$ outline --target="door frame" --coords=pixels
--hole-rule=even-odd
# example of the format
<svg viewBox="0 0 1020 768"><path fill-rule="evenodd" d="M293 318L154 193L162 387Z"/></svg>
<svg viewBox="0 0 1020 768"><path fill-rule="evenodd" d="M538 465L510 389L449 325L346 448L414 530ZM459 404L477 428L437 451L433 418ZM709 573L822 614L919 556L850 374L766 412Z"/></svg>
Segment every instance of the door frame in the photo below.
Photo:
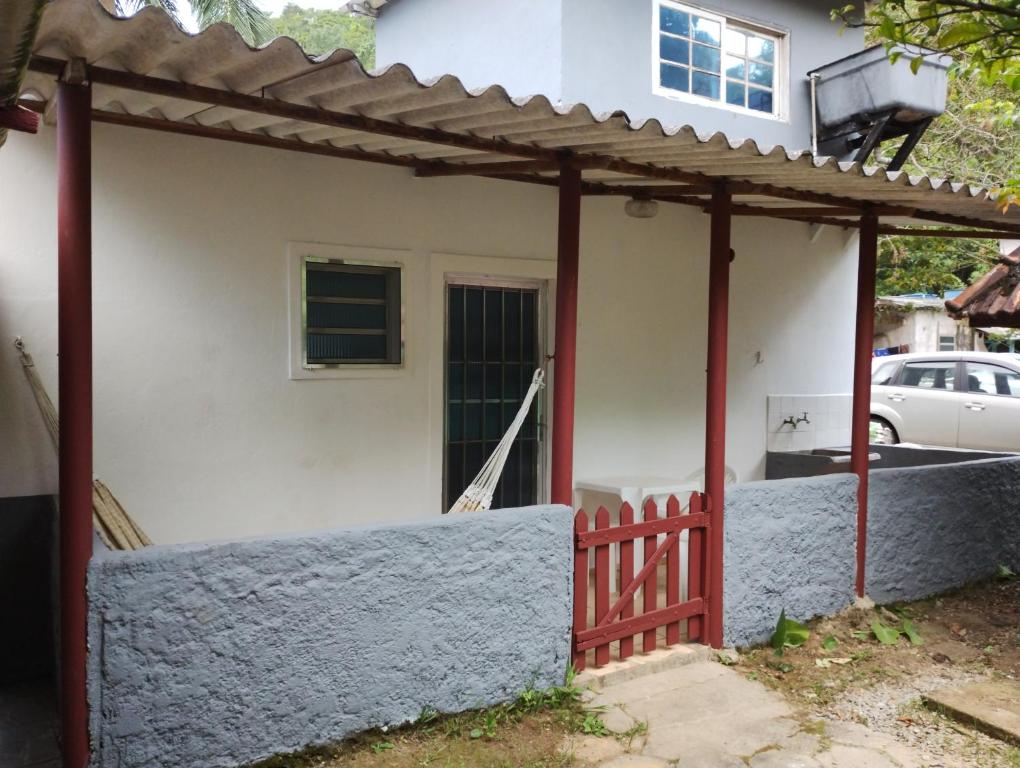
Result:
<svg viewBox="0 0 1020 768"><path fill-rule="evenodd" d="M547 310L548 280L538 278L504 277L490 274L464 273L452 271L443 274L441 377L442 381L441 446L440 502L445 502L447 495L447 417L448 389L449 309L449 289L451 285L474 287L489 287L532 290L537 291L536 312L537 356L539 361L547 367L546 348L548 314ZM544 504L548 501L547 480L547 448L548 414L546 398L547 386L539 390L535 398L533 407L537 408L536 493L536 504ZM444 508L444 515L448 510Z"/></svg>

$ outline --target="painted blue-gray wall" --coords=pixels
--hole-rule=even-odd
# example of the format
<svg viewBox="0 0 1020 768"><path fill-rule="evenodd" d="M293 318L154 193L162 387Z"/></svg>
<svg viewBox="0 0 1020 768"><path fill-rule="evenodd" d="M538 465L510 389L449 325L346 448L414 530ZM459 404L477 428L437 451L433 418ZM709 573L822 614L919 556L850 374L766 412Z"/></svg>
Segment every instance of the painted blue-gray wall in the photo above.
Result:
<svg viewBox="0 0 1020 768"><path fill-rule="evenodd" d="M378 66L400 63L408 65L421 80L451 73L460 78L468 89L482 88L495 84L503 86L513 96L546 95L556 101L561 91L561 15L558 0L514 0L510 2L487 0L411 0L394 2L384 6L376 25L376 60Z"/></svg>
<svg viewBox="0 0 1020 768"><path fill-rule="evenodd" d="M443 517L423 523L383 526L273 539L152 548L97 556L90 568L90 651L88 676L94 768L228 767L338 739L363 729L413 720L425 706L452 712L512 699L530 685L544 687L561 682L569 661L571 615L572 513L568 508L550 506Z"/></svg>
<svg viewBox="0 0 1020 768"><path fill-rule="evenodd" d="M792 618L802 620L839 611L853 599L855 564L857 478L853 475L843 474L757 482L728 486L726 496L724 596L724 628L726 645L744 646L767 641L782 609Z"/></svg>
<svg viewBox="0 0 1020 768"><path fill-rule="evenodd" d="M781 144L792 150L810 147L810 106L807 71L864 48L861 30L841 31L829 17L836 0L708 0L688 3L724 15L773 27L789 33L790 60L789 73L790 108L787 121L739 113L713 106L676 100L654 94L652 58L653 0L397 0L383 7L377 22L377 60L380 64L405 62L422 77L450 73L460 76L471 88L500 83L515 97L540 93L565 103L583 102L599 113L623 109L635 120L656 118L668 125L690 124L703 134L722 130L732 139L751 138L766 146Z"/></svg>
<svg viewBox="0 0 1020 768"><path fill-rule="evenodd" d="M940 465L871 471L869 482L869 528L866 571L867 593L878 602L918 599L994 575L999 564L1020 568L1020 457Z"/></svg>
<svg viewBox="0 0 1020 768"><path fill-rule="evenodd" d="M866 592L878 604L923 598L994 576L1000 563L1020 571L1020 456L943 464L872 470L869 476L869 497ZM848 473L747 483L726 489L724 612L726 643L742 646L766 641L781 610L799 621L836 612L853 602L856 540L856 477Z"/></svg>

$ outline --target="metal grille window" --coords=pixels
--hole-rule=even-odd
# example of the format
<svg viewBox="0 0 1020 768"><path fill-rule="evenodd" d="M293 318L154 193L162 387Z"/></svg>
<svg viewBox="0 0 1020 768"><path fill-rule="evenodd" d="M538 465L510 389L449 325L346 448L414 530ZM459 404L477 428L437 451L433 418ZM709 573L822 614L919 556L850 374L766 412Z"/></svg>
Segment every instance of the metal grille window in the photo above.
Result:
<svg viewBox="0 0 1020 768"><path fill-rule="evenodd" d="M311 366L366 364L399 365L402 361L401 328L401 270L399 266L381 266L315 259L310 257L305 259L303 267L303 312L305 364Z"/></svg>
<svg viewBox="0 0 1020 768"><path fill-rule="evenodd" d="M778 115L780 105L778 96L780 55L783 38L780 34L750 27L729 19L666 0L659 0L657 25L655 61L659 86L663 91L694 96L752 112Z"/></svg>
<svg viewBox="0 0 1020 768"><path fill-rule="evenodd" d="M450 284L447 288L446 413L444 509L448 509L480 470L486 458L492 453L517 413L536 368L540 364L538 290L512 287ZM514 443L493 498L493 509L535 504L538 498L540 462L538 412L540 405L535 403Z"/></svg>

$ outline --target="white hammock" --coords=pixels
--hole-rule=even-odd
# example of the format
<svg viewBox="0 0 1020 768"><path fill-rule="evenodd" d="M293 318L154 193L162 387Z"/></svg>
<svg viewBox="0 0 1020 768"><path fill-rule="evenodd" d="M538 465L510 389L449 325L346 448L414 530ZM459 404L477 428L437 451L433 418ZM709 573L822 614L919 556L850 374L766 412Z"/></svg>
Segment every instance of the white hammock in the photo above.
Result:
<svg viewBox="0 0 1020 768"><path fill-rule="evenodd" d="M534 398L539 389L544 387L545 371L540 368L535 371L532 381L519 410L504 436L475 478L450 509L448 513L489 510L494 492L503 470L512 446L527 416Z"/></svg>

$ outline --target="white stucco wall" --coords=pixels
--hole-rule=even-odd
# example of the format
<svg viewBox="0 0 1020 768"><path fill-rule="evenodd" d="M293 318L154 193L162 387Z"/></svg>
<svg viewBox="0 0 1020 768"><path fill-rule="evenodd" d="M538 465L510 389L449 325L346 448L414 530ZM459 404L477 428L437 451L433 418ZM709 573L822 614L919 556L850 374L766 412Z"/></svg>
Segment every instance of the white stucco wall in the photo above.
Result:
<svg viewBox="0 0 1020 768"><path fill-rule="evenodd" d="M477 273L549 279L547 296L554 296L556 190L515 183L467 179L415 179L405 170L99 125L94 134L95 469L156 542L170 542L291 531L428 516L440 512L442 457L442 350L444 273ZM637 473L687 476L702 465L708 217L689 208L663 205L653 221L626 218L620 200L596 198L583 203L575 478ZM768 395L850 391L856 242L828 229L811 244L808 225L753 219L736 219L732 284L728 462L743 480L762 477ZM54 492L55 464L9 339L23 334L52 395L56 394L55 152L52 129L33 137L11 135L0 159L0 343L0 497ZM288 379L288 241L338 244L403 252L406 260L407 369L394 377L299 381Z"/></svg>

